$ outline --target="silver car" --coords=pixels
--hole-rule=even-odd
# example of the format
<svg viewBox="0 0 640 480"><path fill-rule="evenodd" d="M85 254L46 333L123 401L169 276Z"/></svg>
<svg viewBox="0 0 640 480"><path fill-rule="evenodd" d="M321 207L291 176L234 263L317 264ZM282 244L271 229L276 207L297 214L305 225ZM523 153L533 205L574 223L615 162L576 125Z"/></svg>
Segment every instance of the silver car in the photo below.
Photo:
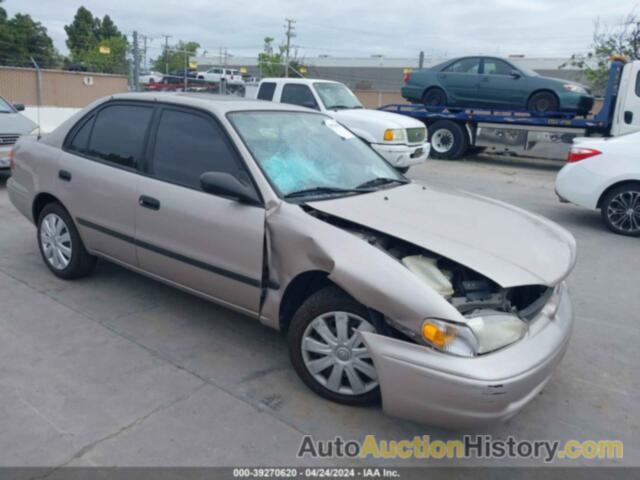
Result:
<svg viewBox="0 0 640 480"><path fill-rule="evenodd" d="M20 136L37 133L37 125L18 112L25 110L24 104L12 104L2 97L0 97L0 172L8 171L10 167L10 158L9 153Z"/></svg>
<svg viewBox="0 0 640 480"><path fill-rule="evenodd" d="M290 105L188 94L124 94L97 101L40 140L22 139L15 148L15 169L7 185L12 203L39 228L37 236L44 263L57 276L68 280L89 274L98 256L259 319L287 336L292 364L304 383L321 396L347 405L381 401L387 414L451 428L485 423L512 417L542 389L565 352L572 325L572 308L564 280L576 262L575 241L569 233L548 220L503 203L471 194L442 191L405 178L344 127L323 114Z"/></svg>

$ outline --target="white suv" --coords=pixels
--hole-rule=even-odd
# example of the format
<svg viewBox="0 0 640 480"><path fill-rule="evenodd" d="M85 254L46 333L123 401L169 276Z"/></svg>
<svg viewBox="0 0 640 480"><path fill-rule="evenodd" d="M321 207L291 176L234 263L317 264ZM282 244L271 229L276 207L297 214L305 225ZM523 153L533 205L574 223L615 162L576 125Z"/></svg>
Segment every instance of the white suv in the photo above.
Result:
<svg viewBox="0 0 640 480"><path fill-rule="evenodd" d="M209 82L226 82L227 85L232 85L237 86L244 85L244 81L238 69L231 69L220 67L214 67L204 72L198 72L197 78Z"/></svg>

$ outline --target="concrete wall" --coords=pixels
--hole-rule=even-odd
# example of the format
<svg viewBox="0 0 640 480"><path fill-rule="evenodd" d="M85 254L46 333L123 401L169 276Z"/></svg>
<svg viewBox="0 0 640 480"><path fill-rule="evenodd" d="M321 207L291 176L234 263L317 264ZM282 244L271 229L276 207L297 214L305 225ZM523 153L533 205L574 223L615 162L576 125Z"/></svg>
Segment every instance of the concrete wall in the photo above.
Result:
<svg viewBox="0 0 640 480"><path fill-rule="evenodd" d="M128 91L127 76L100 74L85 72L71 72L56 70L42 70L42 105L57 107L83 107L95 100L104 96ZM37 79L35 69L0 67L0 95L13 103L22 103L26 105L37 105Z"/></svg>

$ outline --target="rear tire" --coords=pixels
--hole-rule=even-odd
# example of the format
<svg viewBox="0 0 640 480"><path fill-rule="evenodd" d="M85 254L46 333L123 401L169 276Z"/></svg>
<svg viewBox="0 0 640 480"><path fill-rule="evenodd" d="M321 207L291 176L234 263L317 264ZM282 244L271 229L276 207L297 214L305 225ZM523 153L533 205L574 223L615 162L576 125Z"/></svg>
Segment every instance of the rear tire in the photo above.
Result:
<svg viewBox="0 0 640 480"><path fill-rule="evenodd" d="M640 183L631 183L615 188L606 194L601 203L601 217L606 226L613 232L622 235L636 237L640 237Z"/></svg>
<svg viewBox="0 0 640 480"><path fill-rule="evenodd" d="M538 92L531 96L527 104L527 109L538 113L557 112L559 109L559 103L557 98L552 92Z"/></svg>
<svg viewBox="0 0 640 480"><path fill-rule="evenodd" d="M461 158L466 153L469 143L468 136L464 127L458 123L448 120L439 120L428 127L429 139L431 146L430 155L435 158L454 160Z"/></svg>
<svg viewBox="0 0 640 480"><path fill-rule="evenodd" d="M376 331L369 310L336 286L329 286L318 291L305 300L292 319L287 335L290 359L298 375L307 386L320 396L339 403L350 405L362 405L380 402L380 392L373 363L357 330ZM340 330L339 323L345 328Z"/></svg>
<svg viewBox="0 0 640 480"><path fill-rule="evenodd" d="M64 207L60 203L54 202L46 205L42 210L38 218L38 227L37 231L39 248L45 264L53 274L62 279L73 279L85 276L92 272L96 264L96 257L87 252L71 217Z"/></svg>
<svg viewBox="0 0 640 480"><path fill-rule="evenodd" d="M445 92L441 89L437 87L433 87L428 89L423 96L423 103L427 108L434 107L445 107L447 104L447 97Z"/></svg>

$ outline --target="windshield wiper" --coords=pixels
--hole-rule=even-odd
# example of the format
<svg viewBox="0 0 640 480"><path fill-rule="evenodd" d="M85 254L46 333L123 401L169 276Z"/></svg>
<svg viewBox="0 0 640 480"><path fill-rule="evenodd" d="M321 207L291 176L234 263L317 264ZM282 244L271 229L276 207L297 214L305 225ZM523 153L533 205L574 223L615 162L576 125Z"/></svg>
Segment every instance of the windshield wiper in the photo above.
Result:
<svg viewBox="0 0 640 480"><path fill-rule="evenodd" d="M405 184L409 183L409 180L391 178L383 177L377 177L370 180L364 182L358 185L355 189L368 188L375 187L392 183L396 183Z"/></svg>
<svg viewBox="0 0 640 480"><path fill-rule="evenodd" d="M345 105L334 105L331 107L327 109L330 110L334 110L349 109L356 108Z"/></svg>
<svg viewBox="0 0 640 480"><path fill-rule="evenodd" d="M335 193L339 194L362 193L370 192L370 189L360 188L344 188L325 186L317 186L319 187L314 187L300 190L289 193L284 196L286 198L294 198L299 197L310 196L316 194L330 194Z"/></svg>

